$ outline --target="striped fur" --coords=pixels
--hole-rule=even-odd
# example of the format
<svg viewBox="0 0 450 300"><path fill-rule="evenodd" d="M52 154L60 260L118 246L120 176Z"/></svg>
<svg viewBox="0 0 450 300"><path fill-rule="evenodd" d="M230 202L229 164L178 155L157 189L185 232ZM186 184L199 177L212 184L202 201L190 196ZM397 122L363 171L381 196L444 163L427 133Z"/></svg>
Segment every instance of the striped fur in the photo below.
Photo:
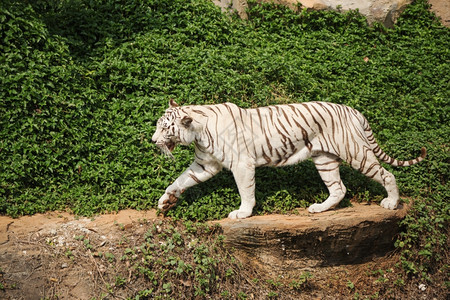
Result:
<svg viewBox="0 0 450 300"><path fill-rule="evenodd" d="M166 210L175 205L178 197L186 189L210 178L216 174L224 167L232 171L241 197L241 205L239 209L230 213L229 218L245 218L251 215L255 202L255 167L264 166L286 166L311 158L329 191L329 196L323 203L310 205L309 209L311 213L325 211L337 205L344 197L346 189L340 178L339 171L339 163L343 160L367 176L382 184L386 188L388 196L381 202L381 206L393 210L398 206L399 194L394 176L380 165L378 159L394 166L409 166L424 160L427 151L423 147L421 155L413 160L401 161L388 156L379 146L365 117L355 109L342 105L323 102L312 102L272 106L252 109L242 109L231 103L212 105L180 107L171 100L168 111L158 120L157 129L152 139L165 153L170 154L176 144L195 144L195 159L191 166L169 187L159 201L159 209Z"/></svg>

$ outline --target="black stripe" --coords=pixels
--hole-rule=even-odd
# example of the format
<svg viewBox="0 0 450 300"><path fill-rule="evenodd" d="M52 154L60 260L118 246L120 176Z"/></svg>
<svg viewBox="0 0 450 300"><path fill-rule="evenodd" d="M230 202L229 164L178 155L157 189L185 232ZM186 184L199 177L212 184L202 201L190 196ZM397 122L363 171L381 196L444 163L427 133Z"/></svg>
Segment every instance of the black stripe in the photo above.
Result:
<svg viewBox="0 0 450 300"><path fill-rule="evenodd" d="M337 166L331 169L324 169L318 168L316 165L316 169L320 172L330 172L334 171L339 168L339 165L337 165Z"/></svg>
<svg viewBox="0 0 450 300"><path fill-rule="evenodd" d="M204 112L200 110L194 109L192 109L192 112L199 114L205 117L208 117L208 115Z"/></svg>
<svg viewBox="0 0 450 300"><path fill-rule="evenodd" d="M319 129L319 131L322 135L323 131L322 126L320 124L316 119L314 115L312 113L308 106L309 105L305 105L306 110L307 109L314 121L317 125Z"/></svg>
<svg viewBox="0 0 450 300"><path fill-rule="evenodd" d="M193 174L189 174L189 175L192 179L198 183L199 183L203 182L201 181Z"/></svg>
<svg viewBox="0 0 450 300"><path fill-rule="evenodd" d="M286 113L282 107L281 110L284 116L290 127L292 127L291 123L290 123L288 115Z"/></svg>

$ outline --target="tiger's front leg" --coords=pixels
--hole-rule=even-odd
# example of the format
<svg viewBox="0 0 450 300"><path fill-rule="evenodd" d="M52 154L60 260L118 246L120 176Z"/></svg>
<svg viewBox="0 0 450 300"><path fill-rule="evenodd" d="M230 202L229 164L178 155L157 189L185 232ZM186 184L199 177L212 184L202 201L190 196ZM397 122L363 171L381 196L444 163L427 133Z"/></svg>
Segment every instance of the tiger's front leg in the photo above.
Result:
<svg viewBox="0 0 450 300"><path fill-rule="evenodd" d="M218 173L223 168L216 162L210 162L206 163L202 161L203 162L194 161L175 181L174 183L167 187L163 196L159 199L158 204L158 208L164 212L171 208L175 206L180 195L188 188L205 181L209 179Z"/></svg>
<svg viewBox="0 0 450 300"><path fill-rule="evenodd" d="M255 199L255 167L246 165L244 166L239 166L232 170L241 198L241 204L239 209L231 212L228 217L231 219L240 219L249 217L252 213L253 208L256 202Z"/></svg>

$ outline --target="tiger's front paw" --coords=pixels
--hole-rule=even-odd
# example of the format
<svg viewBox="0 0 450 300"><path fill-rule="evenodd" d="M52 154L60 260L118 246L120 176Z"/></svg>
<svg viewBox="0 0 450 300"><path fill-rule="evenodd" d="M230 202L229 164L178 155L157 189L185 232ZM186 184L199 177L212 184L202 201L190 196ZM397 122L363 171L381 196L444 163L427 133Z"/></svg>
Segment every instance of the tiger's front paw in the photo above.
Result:
<svg viewBox="0 0 450 300"><path fill-rule="evenodd" d="M163 212L165 212L176 205L178 199L174 194L170 194L166 193L159 199L158 204L158 208Z"/></svg>
<svg viewBox="0 0 450 300"><path fill-rule="evenodd" d="M232 211L229 215L228 218L233 219L243 219L248 217L251 216L251 210L250 212L238 210L234 210L236 211Z"/></svg>

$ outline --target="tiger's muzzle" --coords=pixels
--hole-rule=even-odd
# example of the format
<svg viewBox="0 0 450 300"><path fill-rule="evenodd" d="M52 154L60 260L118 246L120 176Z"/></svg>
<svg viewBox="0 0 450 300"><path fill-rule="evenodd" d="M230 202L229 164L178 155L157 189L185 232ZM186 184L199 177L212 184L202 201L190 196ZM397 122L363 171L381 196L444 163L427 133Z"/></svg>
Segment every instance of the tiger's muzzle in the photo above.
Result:
<svg viewBox="0 0 450 300"><path fill-rule="evenodd" d="M154 143L161 149L162 153L166 155L172 159L174 159L174 157L172 154L173 151L177 143L171 140L156 140L152 139L153 144Z"/></svg>

